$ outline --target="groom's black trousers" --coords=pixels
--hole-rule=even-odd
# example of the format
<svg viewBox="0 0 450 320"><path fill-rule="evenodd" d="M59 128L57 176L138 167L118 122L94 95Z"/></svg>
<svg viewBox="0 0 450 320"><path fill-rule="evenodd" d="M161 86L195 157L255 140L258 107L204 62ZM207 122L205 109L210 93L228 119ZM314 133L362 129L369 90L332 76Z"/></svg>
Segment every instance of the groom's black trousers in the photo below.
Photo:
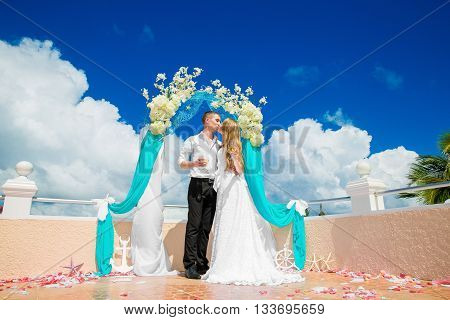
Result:
<svg viewBox="0 0 450 320"><path fill-rule="evenodd" d="M183 261L185 270L195 264L198 269L208 269L208 260L206 256L210 231L213 223L216 207L216 202L217 196L216 192L213 188L213 180L206 178L191 178L188 191L188 221L186 227L184 256Z"/></svg>

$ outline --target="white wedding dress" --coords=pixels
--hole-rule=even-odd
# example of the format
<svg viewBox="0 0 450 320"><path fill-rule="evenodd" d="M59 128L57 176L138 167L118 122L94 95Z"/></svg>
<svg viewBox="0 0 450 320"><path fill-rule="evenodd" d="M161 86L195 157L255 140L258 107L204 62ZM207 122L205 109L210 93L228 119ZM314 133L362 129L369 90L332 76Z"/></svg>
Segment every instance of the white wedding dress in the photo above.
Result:
<svg viewBox="0 0 450 320"><path fill-rule="evenodd" d="M277 269L275 261L276 249L276 242L270 225L258 212L254 204L243 174L238 176L231 172L225 170L226 165L224 152L221 148L218 153L218 167L215 178L214 188L217 192L217 204L214 223L214 237L212 245L212 253L210 270L201 278L207 282L214 283L241 285L278 285L283 283L300 282L305 280L299 273L285 273Z"/></svg>

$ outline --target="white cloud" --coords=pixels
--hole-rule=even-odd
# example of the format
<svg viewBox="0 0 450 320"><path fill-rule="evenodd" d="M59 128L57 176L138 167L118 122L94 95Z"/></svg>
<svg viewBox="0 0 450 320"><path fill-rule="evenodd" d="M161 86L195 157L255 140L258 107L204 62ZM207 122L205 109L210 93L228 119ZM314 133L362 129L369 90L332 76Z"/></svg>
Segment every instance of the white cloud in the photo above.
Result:
<svg viewBox="0 0 450 320"><path fill-rule="evenodd" d="M409 181L407 178L410 166L414 161L418 155L416 152L407 150L402 146L392 149L387 150L371 155L368 159L372 169L371 176L378 178L385 182L387 185L388 189L393 189L405 187L408 185ZM388 196L385 196L385 204L386 208L392 208L404 206L414 206L421 205L414 199L397 199L392 195Z"/></svg>
<svg viewBox="0 0 450 320"><path fill-rule="evenodd" d="M89 199L103 197L107 192L120 201L125 197L131 182L139 151L139 137L132 127L121 119L118 108L105 100L97 100L84 95L89 87L85 73L63 59L50 41L42 42L25 39L16 46L0 41L0 140L2 144L0 151L0 184L17 175L13 168L18 161L25 160L32 162L35 168L30 178L37 182L39 189L38 196L77 199ZM389 188L403 187L408 183L405 177L409 165L417 154L402 147L370 155L371 136L366 131L347 124L337 130L323 129L320 123L312 119L300 119L286 130L275 131L264 150L267 178L266 186L270 198L275 201L288 201L291 196L275 187L273 183L297 197L304 199L316 199L346 196L344 188L348 181L356 178L355 165L361 159L368 157L373 168L372 176L383 179ZM163 190L169 191L162 196L165 204L185 204L188 185L188 172L179 170L176 161L182 139L169 135L166 139L166 163ZM54 214L85 215L88 210L83 210L78 206L57 206L41 205L33 210ZM344 204L337 204L333 212L349 210ZM303 144L299 141L303 130L309 131ZM300 151L303 158L303 167L294 155ZM406 204L405 200L393 200L392 206ZM277 165L285 165L279 170L275 169Z"/></svg>
<svg viewBox="0 0 450 320"><path fill-rule="evenodd" d="M35 169L30 177L37 182L40 196L89 199L104 196L107 191L118 198L124 197L128 188L138 154L138 137L131 125L121 122L117 107L106 101L82 96L88 88L88 83L84 72L75 68L70 62L61 59L61 55L49 40L43 42L24 39L17 45L11 45L0 40L0 138L2 145L0 160L0 182L17 175L13 169L17 161L26 160L32 162Z"/></svg>
<svg viewBox="0 0 450 320"><path fill-rule="evenodd" d="M319 79L319 74L320 74L318 66L310 66L302 65L304 66L291 67L285 72L284 77L290 84L294 86L298 86L302 87L315 82Z"/></svg>
<svg viewBox="0 0 450 320"><path fill-rule="evenodd" d="M352 120L345 115L344 114L342 110L342 108L338 108L334 114L332 114L328 111L327 110L323 117L325 122L329 122L335 124L339 126L350 125L352 125Z"/></svg>
<svg viewBox="0 0 450 320"><path fill-rule="evenodd" d="M337 130L322 130L322 124L312 119L301 119L294 123L287 131L283 130L275 131L263 151L265 160L268 194L274 202L284 202L297 197L306 200L321 199L347 196L345 189L346 184L350 181L358 178L355 168L359 160L368 158L372 168L371 177L382 179L386 184L388 189L403 187L407 185L406 175L410 164L415 158L417 154L402 147L370 155L370 143L372 138L367 131L351 126L343 126ZM349 204L344 202L325 206L330 213L349 212ZM390 198L387 204L388 208L411 205L411 200L402 200ZM307 132L304 142L301 141L301 135ZM317 211L318 207L312 207Z"/></svg>
<svg viewBox="0 0 450 320"><path fill-rule="evenodd" d="M0 40L0 139L2 143L0 162L0 183L16 176L14 168L16 163L22 160L30 161L34 166L34 171L30 176L37 184L39 189L38 196L77 199L89 199L102 197L109 193L119 201L125 197L131 182L139 151L139 137L130 124L126 124L120 116L117 107L104 100L96 100L88 96L82 97L88 88L87 78L84 72L75 68L71 63L62 59L59 51L54 48L51 41L34 41L30 39L23 39L16 47ZM163 198L169 203L183 203L184 198L179 194L187 190L186 182L176 185L177 181L188 176L175 168L175 159L170 159L171 167L165 174L164 189L173 188ZM56 206L42 205L40 209L36 205L35 212L41 210L83 215L79 206ZM172 136L167 138L166 147L167 151L172 150L177 154L181 140Z"/></svg>
<svg viewBox="0 0 450 320"><path fill-rule="evenodd" d="M144 26L141 32L139 39L141 43L149 43L154 41L155 40L155 36L153 31L148 25L144 25Z"/></svg>
<svg viewBox="0 0 450 320"><path fill-rule="evenodd" d="M404 81L402 76L397 73L393 71L380 66L377 66L373 72L372 76L380 82L385 84L388 88L388 89L393 90L397 89L401 87Z"/></svg>

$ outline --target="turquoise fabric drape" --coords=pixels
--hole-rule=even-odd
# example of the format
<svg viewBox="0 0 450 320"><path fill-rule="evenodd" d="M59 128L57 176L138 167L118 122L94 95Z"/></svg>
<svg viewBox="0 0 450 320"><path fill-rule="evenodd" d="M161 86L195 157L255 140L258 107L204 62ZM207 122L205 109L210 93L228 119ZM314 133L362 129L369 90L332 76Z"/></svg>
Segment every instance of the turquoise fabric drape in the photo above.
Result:
<svg viewBox="0 0 450 320"><path fill-rule="evenodd" d="M156 160L163 143L163 135L154 135L148 130L141 144L139 157L134 174L130 189L125 199L120 203L108 204L108 213L104 221L97 220L96 253L96 262L99 275L106 275L110 273L112 268L110 261L114 252L114 230L112 221L111 212L118 214L124 214L136 207L148 184Z"/></svg>
<svg viewBox="0 0 450 320"><path fill-rule="evenodd" d="M295 263L298 268L303 269L306 257L306 246L304 224L304 217L299 214L295 209L295 205L288 209L285 204L273 204L266 199L264 184L263 168L261 152L261 147L253 147L248 139L242 139L243 154L245 170L244 171L245 178L255 205L262 217L270 223L278 227L284 227L292 223L293 225L292 231L293 235L292 240L292 246L294 254Z"/></svg>

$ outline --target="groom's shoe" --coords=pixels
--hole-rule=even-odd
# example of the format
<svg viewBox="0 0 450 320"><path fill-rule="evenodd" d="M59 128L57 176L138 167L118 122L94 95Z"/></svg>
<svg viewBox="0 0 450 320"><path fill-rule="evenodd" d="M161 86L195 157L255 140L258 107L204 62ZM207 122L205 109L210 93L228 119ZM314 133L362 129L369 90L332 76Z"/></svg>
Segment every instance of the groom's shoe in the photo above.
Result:
<svg viewBox="0 0 450 320"><path fill-rule="evenodd" d="M209 267L207 266L199 266L198 265L197 270L200 275L203 275L208 271Z"/></svg>
<svg viewBox="0 0 450 320"><path fill-rule="evenodd" d="M201 275L197 272L196 267L194 264L193 266L192 266L185 270L185 274L188 279L201 279Z"/></svg>

